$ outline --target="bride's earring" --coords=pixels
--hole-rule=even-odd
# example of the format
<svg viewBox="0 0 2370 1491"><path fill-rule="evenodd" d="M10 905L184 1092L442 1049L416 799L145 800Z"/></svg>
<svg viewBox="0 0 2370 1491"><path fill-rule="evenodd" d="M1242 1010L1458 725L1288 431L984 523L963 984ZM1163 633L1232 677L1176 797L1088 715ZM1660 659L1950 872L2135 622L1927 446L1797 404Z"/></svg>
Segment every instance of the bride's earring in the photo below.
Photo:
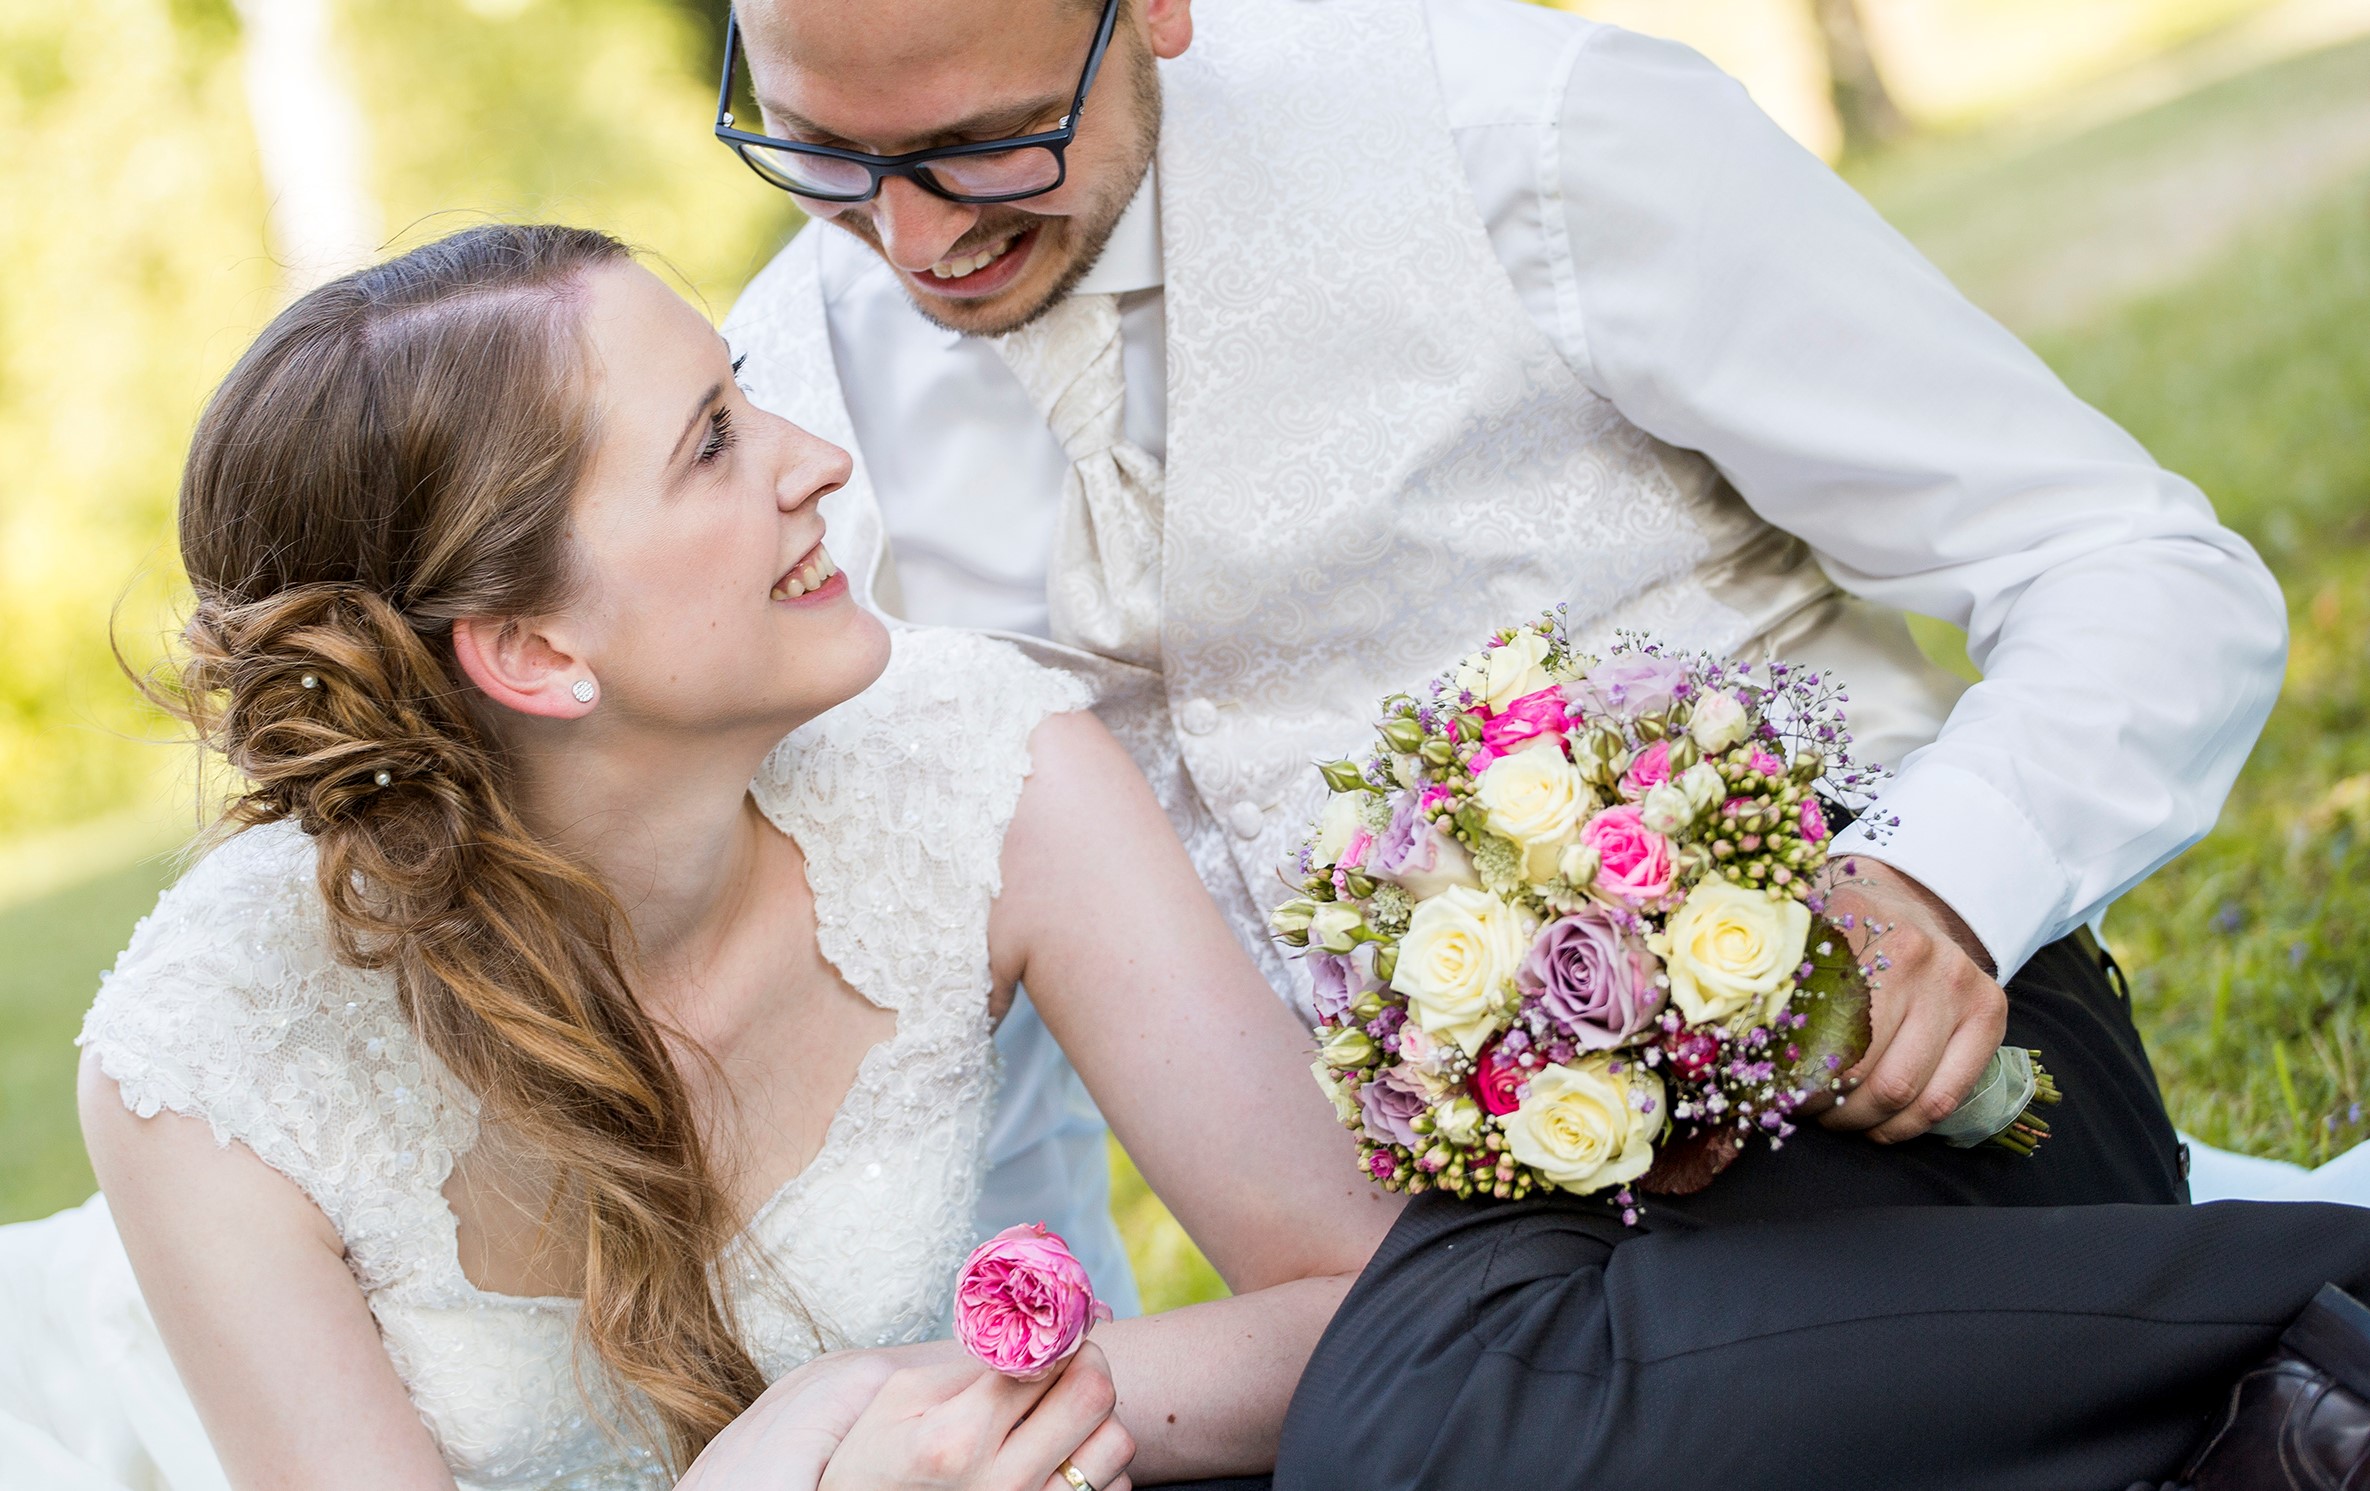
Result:
<svg viewBox="0 0 2370 1491"><path fill-rule="evenodd" d="M571 693L576 702L587 704L591 703L595 697L596 687L591 679L581 679L572 684Z"/></svg>

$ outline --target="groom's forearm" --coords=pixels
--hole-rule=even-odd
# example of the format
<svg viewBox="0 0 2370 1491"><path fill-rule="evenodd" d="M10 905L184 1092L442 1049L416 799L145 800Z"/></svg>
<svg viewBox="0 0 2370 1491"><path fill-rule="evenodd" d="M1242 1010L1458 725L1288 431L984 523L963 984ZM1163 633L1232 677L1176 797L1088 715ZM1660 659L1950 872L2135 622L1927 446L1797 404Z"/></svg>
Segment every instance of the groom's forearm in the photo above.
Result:
<svg viewBox="0 0 2370 1491"><path fill-rule="evenodd" d="M1179 1480L1262 1473L1272 1468L1286 1409L1313 1349L1354 1281L1354 1275L1297 1280L1252 1293L1097 1327L1093 1337L1108 1357L1118 1392L1118 1414L1139 1447L1130 1477L1138 1487Z"/></svg>

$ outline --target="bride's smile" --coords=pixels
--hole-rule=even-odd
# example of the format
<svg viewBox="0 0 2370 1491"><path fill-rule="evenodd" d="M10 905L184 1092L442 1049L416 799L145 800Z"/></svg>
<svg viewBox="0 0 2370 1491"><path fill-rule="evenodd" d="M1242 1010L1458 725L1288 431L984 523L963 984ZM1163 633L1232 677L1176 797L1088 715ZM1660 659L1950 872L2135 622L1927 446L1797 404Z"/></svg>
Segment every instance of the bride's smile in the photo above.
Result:
<svg viewBox="0 0 2370 1491"><path fill-rule="evenodd" d="M628 752L697 738L704 755L731 741L750 767L781 735L861 691L885 665L889 644L880 620L854 604L826 545L822 500L846 482L849 453L756 406L737 383L731 353L702 316L648 270L627 260L584 274L579 332L594 436L587 471L572 504L567 537L572 586L558 610L490 636L472 620L455 626L457 659L487 696L532 719L578 724L568 741ZM589 705L571 692L586 677L598 691Z"/></svg>

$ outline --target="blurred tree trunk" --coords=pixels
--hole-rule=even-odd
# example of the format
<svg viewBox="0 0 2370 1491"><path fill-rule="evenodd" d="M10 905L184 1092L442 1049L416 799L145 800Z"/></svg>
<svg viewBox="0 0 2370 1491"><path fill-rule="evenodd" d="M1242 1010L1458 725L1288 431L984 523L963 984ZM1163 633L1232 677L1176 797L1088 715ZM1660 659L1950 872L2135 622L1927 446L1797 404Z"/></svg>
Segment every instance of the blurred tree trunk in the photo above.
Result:
<svg viewBox="0 0 2370 1491"><path fill-rule="evenodd" d="M235 0L243 28L245 93L269 201L268 236L289 292L298 293L370 259L377 250L382 231L379 209L366 181L366 129L363 112L337 56L330 33L330 0Z"/></svg>
<svg viewBox="0 0 2370 1491"><path fill-rule="evenodd" d="M1811 0L1814 15L1823 40L1835 107L1843 129L1845 154L1854 154L1895 142L1909 132L1909 125L1892 98L1870 50L1856 0Z"/></svg>

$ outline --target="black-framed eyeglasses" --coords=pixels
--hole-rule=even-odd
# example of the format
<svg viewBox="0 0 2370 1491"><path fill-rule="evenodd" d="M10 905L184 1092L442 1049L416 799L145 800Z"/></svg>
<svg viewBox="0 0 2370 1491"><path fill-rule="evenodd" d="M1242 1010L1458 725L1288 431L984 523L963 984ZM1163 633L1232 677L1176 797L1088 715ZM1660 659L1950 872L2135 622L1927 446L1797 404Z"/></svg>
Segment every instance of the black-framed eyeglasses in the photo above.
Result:
<svg viewBox="0 0 2370 1491"><path fill-rule="evenodd" d="M1052 130L1001 139L965 143L887 156L773 137L737 128L731 106L740 47L737 15L728 21L715 132L762 180L798 196L836 204L871 201L887 177L902 176L935 195L957 203L976 204L1016 201L1055 190L1066 180L1066 153L1115 30L1119 0L1105 0L1098 27L1069 110Z"/></svg>

